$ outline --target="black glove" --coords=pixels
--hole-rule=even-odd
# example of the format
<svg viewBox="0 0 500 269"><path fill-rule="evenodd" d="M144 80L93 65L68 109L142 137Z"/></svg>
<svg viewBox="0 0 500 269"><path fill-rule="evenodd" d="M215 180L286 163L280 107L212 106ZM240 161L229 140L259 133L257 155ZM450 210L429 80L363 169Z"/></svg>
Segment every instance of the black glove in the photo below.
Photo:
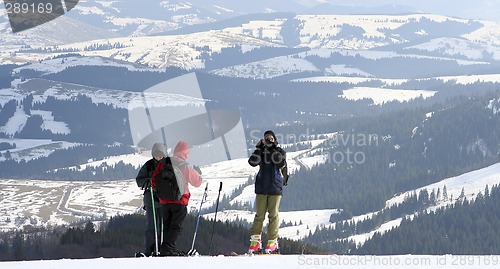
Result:
<svg viewBox="0 0 500 269"><path fill-rule="evenodd" d="M142 187L143 190L149 190L151 187L151 179L146 181L145 181Z"/></svg>
<svg viewBox="0 0 500 269"><path fill-rule="evenodd" d="M193 169L200 175L202 175L202 172L199 166L193 165Z"/></svg>
<svg viewBox="0 0 500 269"><path fill-rule="evenodd" d="M258 140L260 141L256 144L256 148L261 149L263 149L264 145L265 146L262 140Z"/></svg>

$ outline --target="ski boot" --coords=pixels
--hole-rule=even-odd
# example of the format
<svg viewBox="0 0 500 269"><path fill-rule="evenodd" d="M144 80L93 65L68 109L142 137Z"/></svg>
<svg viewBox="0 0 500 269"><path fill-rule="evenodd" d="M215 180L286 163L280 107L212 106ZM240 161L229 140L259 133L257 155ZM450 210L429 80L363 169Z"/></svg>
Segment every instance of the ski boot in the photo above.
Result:
<svg viewBox="0 0 500 269"><path fill-rule="evenodd" d="M248 254L260 253L262 249L261 236L262 235L252 235L250 241L251 242L250 245L248 252Z"/></svg>
<svg viewBox="0 0 500 269"><path fill-rule="evenodd" d="M265 249L265 253L268 254L277 254L279 253L279 249L278 240L276 239L274 240L268 240L268 242Z"/></svg>

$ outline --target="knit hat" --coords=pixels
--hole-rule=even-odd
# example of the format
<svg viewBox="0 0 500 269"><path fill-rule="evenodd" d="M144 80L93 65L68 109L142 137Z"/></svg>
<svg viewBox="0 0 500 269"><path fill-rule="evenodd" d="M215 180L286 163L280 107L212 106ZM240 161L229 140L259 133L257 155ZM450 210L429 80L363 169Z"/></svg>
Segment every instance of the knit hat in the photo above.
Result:
<svg viewBox="0 0 500 269"><path fill-rule="evenodd" d="M189 154L189 150L187 142L181 141L175 146L174 151L174 155L180 157L184 159L187 159L187 155Z"/></svg>
<svg viewBox="0 0 500 269"><path fill-rule="evenodd" d="M270 130L266 130L268 131L265 131L264 135L264 139L267 135L272 135L274 138L276 142L277 140L277 139L274 132Z"/></svg>
<svg viewBox="0 0 500 269"><path fill-rule="evenodd" d="M152 148L151 153L153 157L165 157L167 151L165 146L161 143L155 143Z"/></svg>

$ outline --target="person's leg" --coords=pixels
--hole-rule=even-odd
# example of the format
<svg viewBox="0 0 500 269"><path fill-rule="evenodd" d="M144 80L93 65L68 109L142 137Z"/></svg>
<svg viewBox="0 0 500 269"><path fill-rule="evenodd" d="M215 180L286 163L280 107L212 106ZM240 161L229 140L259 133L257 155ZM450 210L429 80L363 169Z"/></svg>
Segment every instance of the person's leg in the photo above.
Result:
<svg viewBox="0 0 500 269"><path fill-rule="evenodd" d="M154 200L154 205L157 211L153 212L153 205L150 191L146 191L143 198L144 208L146 212L146 216L145 239L145 250L144 254L148 256L155 251L156 242L155 241L155 229L154 225L156 221L157 228L156 232L158 236L158 247L161 243L161 229L160 231L161 223L161 214L160 209L161 205L157 199Z"/></svg>
<svg viewBox="0 0 500 269"><path fill-rule="evenodd" d="M171 215L168 228L164 231L164 244L171 247L174 252L175 250L175 244L178 238L182 231L182 225L183 221L187 215L187 207L183 205L179 204L168 204L169 210Z"/></svg>
<svg viewBox="0 0 500 269"><path fill-rule="evenodd" d="M160 210L161 208L161 216L163 228L163 235L160 253L168 252L173 246L168 245L167 242L167 235L168 231L170 228L170 224L172 217L172 213L168 204L162 204Z"/></svg>
<svg viewBox="0 0 500 269"><path fill-rule="evenodd" d="M265 248L265 253L275 253L279 251L278 240L277 241L279 226L279 206L281 198L281 195L272 195L268 197L269 226L267 231L268 235L268 241Z"/></svg>
<svg viewBox="0 0 500 269"><path fill-rule="evenodd" d="M155 235L154 224L153 209L151 205L149 206L145 205L146 215L146 219L145 240L145 249L144 254L148 256L154 251L155 251Z"/></svg>
<svg viewBox="0 0 500 269"><path fill-rule="evenodd" d="M268 234L268 238L269 240L273 240L277 239L278 235L279 227L279 207L282 195L269 195L267 201L267 209L269 213L268 217L269 219L269 224L267 234Z"/></svg>
<svg viewBox="0 0 500 269"><path fill-rule="evenodd" d="M255 200L256 214L255 214L253 223L250 230L251 235L261 235L265 218L267 206L267 195L257 194Z"/></svg>
<svg viewBox="0 0 500 269"><path fill-rule="evenodd" d="M256 194L255 202L256 212L252 226L250 230L251 235L250 242L250 246L248 252L252 253L260 251L262 249L261 236L262 231L263 227L263 223L265 219L266 210L267 206L267 195Z"/></svg>

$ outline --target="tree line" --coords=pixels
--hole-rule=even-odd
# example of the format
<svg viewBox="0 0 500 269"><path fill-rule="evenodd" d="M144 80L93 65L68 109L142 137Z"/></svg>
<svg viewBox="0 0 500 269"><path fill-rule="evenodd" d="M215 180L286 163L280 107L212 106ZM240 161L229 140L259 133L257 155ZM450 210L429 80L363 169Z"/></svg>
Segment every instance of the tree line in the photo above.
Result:
<svg viewBox="0 0 500 269"><path fill-rule="evenodd" d="M356 249L352 253L361 254L369 253L378 255L391 254L427 254L440 255L449 254L472 255L500 255L500 233L497 228L500 223L500 213L498 209L500 205L500 190L499 186L493 186L490 192L480 193L473 199L458 199L456 203L436 210L425 210L415 216L412 220L408 217L404 218L399 226L383 234L375 233L372 239Z"/></svg>
<svg viewBox="0 0 500 269"><path fill-rule="evenodd" d="M47 259L113 257L133 257L135 252L143 251L144 245L145 215L133 214L112 217L107 221L98 224L88 221L70 226L40 227L41 228L29 227L14 231L0 232L0 260L4 261L15 260L30 260ZM217 221L214 226L213 221L200 218L195 246L198 252L204 255L230 254L231 252L242 253L247 252L250 236L249 229L240 224ZM183 224L183 231L177 242L177 249L188 251L191 247L197 216L189 213ZM299 254L324 253L321 249L296 241L284 239L279 240L281 253ZM214 233L213 240L211 245L212 235L212 229Z"/></svg>
<svg viewBox="0 0 500 269"><path fill-rule="evenodd" d="M362 117L344 122L326 123L321 128L339 131L338 135L324 142L318 149L318 154L325 154L329 157L326 162L315 166L311 169L299 169L290 179L281 204L283 210L301 210L323 208L339 208L347 211L354 215L358 215L379 210L385 206L385 202L395 194L418 188L443 179L488 166L499 161L500 139L497 135L500 131L500 117L489 107L490 101L498 99L499 95L495 93L473 98L461 97L442 103L431 106L384 113L373 117Z"/></svg>

